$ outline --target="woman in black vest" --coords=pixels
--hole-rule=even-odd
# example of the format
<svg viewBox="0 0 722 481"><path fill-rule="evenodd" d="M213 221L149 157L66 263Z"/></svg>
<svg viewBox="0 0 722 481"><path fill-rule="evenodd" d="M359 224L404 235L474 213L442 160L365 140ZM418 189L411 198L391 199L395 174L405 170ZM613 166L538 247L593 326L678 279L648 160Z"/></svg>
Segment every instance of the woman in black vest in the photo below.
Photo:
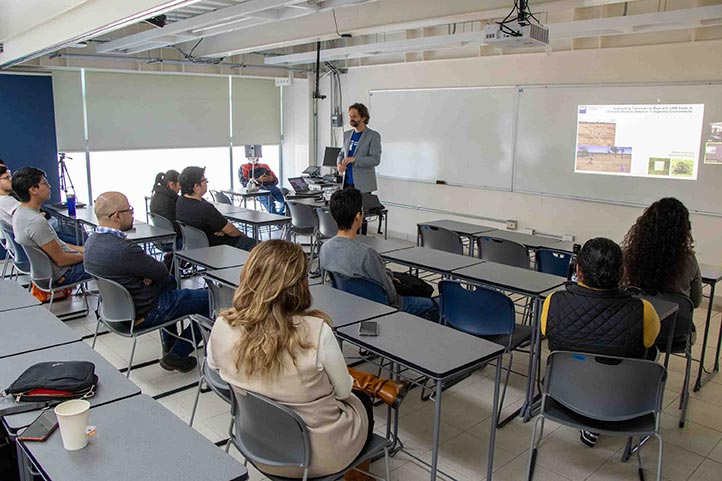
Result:
<svg viewBox="0 0 722 481"><path fill-rule="evenodd" d="M612 240L604 238L594 238L585 243L577 257L577 273L578 283L567 283L565 290L556 292L548 296L544 303L541 318L541 333L547 336L550 351L565 350L612 356L639 358L647 357L647 349L653 346L660 329L660 320L655 310L648 301L637 298L620 288L623 265L621 248ZM581 442L591 447L597 443L598 434L581 431Z"/></svg>
<svg viewBox="0 0 722 481"><path fill-rule="evenodd" d="M161 172L156 175L150 206L150 212L162 216L171 222L178 229L176 225L176 204L180 191L179 176L179 172L175 170L170 170L165 173Z"/></svg>

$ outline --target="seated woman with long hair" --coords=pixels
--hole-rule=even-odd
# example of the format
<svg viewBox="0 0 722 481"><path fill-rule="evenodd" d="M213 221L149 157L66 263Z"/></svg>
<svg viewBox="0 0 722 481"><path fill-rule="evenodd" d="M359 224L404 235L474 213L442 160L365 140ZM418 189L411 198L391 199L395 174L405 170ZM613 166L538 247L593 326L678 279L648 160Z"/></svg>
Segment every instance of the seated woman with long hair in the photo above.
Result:
<svg viewBox="0 0 722 481"><path fill-rule="evenodd" d="M689 213L684 204L675 198L668 197L660 199L649 206L630 229L626 236L622 245L624 253L624 283L629 286L634 286L651 293L662 292L682 294L690 297L695 307L699 306L702 300L701 272L694 252Z"/></svg>
<svg viewBox="0 0 722 481"><path fill-rule="evenodd" d="M368 396L352 389L354 380L349 373L343 355L331 329L329 317L320 311L310 309L312 301L307 278L307 261L301 246L283 240L271 240L258 244L251 252L242 272L239 286L234 295L232 307L222 312L211 333L208 357L209 366L218 369L222 378L232 386L257 393L284 404L296 411L308 426L312 449L309 477L317 477L344 470L358 455L373 431L373 417L372 402ZM261 466L261 470L274 475L289 477L302 477L302 469Z"/></svg>

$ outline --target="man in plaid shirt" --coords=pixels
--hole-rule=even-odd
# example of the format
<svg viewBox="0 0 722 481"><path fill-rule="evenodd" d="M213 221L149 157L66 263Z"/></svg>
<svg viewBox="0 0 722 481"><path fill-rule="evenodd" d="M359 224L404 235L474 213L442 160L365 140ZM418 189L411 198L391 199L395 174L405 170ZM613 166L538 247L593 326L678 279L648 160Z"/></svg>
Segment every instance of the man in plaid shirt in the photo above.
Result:
<svg viewBox="0 0 722 481"><path fill-rule="evenodd" d="M262 188L270 192L271 202L269 203L268 197L264 196L259 197L259 200L269 213L283 215L285 211L285 200L282 192L278 186L278 178L268 165L263 163L255 163L249 162L242 165L239 171L239 179L245 188L252 176ZM276 203L280 203L280 209L276 207Z"/></svg>

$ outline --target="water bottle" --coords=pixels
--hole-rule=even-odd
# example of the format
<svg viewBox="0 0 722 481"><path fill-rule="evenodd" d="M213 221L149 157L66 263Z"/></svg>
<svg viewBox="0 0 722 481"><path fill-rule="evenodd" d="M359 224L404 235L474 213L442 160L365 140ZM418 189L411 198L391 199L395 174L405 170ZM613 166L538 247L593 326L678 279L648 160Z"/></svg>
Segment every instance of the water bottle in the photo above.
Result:
<svg viewBox="0 0 722 481"><path fill-rule="evenodd" d="M577 283L577 276L576 272L577 264L577 258L582 245L578 244L573 244L573 250L572 257L570 261L568 273L567 280L573 282Z"/></svg>
<svg viewBox="0 0 722 481"><path fill-rule="evenodd" d="M66 197L68 213L69 216L75 217L76 215L76 199L75 194L67 194Z"/></svg>

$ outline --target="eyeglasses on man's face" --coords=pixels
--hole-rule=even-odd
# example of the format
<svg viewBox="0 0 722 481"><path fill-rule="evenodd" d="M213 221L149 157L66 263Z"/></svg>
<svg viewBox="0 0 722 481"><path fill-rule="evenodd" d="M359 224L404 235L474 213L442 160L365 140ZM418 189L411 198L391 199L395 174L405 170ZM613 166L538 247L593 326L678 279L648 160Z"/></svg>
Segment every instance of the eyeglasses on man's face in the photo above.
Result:
<svg viewBox="0 0 722 481"><path fill-rule="evenodd" d="M121 210L116 211L109 215L107 216L110 218L117 214L121 214L126 212L130 212L132 215L134 212L134 208L131 206L129 206L129 208Z"/></svg>
<svg viewBox="0 0 722 481"><path fill-rule="evenodd" d="M4 180L9 181L11 180L11 175L12 174L8 173L0 177L0 180Z"/></svg>

